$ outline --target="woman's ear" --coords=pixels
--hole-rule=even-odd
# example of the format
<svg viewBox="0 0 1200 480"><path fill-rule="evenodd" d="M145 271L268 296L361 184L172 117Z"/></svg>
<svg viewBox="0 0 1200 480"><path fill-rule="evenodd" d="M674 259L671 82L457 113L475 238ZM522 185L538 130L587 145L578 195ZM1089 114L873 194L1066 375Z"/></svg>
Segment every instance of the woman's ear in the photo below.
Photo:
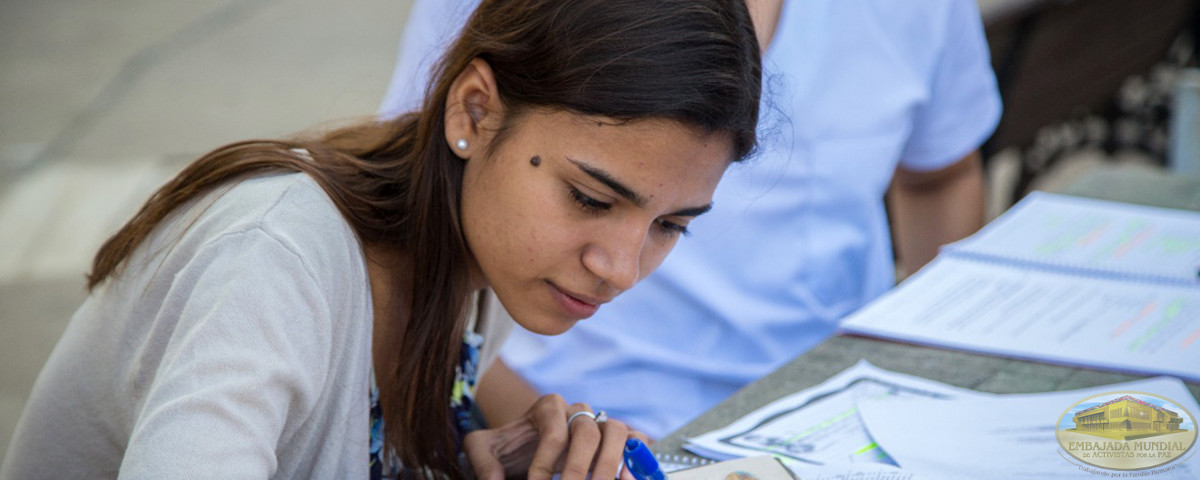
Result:
<svg viewBox="0 0 1200 480"><path fill-rule="evenodd" d="M469 159L473 152L479 152L481 147L489 144L495 130L500 126L503 110L492 69L487 62L475 57L453 81L447 96L445 108L445 139L455 154L464 159Z"/></svg>

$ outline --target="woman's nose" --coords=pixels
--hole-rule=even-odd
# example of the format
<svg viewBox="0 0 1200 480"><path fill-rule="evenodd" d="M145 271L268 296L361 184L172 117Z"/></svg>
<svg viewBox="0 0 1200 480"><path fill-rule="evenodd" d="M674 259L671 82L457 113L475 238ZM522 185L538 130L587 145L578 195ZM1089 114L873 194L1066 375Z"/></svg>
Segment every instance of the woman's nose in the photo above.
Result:
<svg viewBox="0 0 1200 480"><path fill-rule="evenodd" d="M601 237L584 248L583 265L611 287L619 291L625 291L634 286L640 278L640 265L642 252L646 242L647 232L646 228L621 227L603 231Z"/></svg>

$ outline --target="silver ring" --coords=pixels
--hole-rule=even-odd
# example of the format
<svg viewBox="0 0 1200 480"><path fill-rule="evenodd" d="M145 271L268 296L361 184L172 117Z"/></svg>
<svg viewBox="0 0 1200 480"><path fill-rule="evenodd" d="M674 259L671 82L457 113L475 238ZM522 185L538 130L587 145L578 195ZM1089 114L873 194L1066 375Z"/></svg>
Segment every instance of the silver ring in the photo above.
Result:
<svg viewBox="0 0 1200 480"><path fill-rule="evenodd" d="M609 420L606 410L600 410L596 415L594 419L598 423L603 423Z"/></svg>
<svg viewBox="0 0 1200 480"><path fill-rule="evenodd" d="M594 413L589 411L584 410L575 413L569 416L567 421L569 429L573 421L573 420L580 416L585 416L594 420L597 418Z"/></svg>

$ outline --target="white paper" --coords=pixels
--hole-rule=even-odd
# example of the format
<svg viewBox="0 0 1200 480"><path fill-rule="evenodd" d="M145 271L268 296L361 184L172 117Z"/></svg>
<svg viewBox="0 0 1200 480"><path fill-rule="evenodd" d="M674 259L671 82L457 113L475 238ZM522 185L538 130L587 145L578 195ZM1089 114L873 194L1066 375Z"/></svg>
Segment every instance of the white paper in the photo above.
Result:
<svg viewBox="0 0 1200 480"><path fill-rule="evenodd" d="M927 478L895 466L875 463L865 464L846 464L819 466L788 466L798 480L921 480Z"/></svg>
<svg viewBox="0 0 1200 480"><path fill-rule="evenodd" d="M877 447L864 428L857 414L857 402L868 399L930 398L935 399L988 397L992 395L959 388L917 377L886 371L860 360L858 364L816 386L780 399L745 416L726 427L689 439L683 447L699 455L720 460L767 454L774 455L790 467L858 463L890 463L890 459Z"/></svg>
<svg viewBox="0 0 1200 480"><path fill-rule="evenodd" d="M1079 390L1038 394L1001 395L985 398L934 400L913 397L885 402L865 401L860 404L860 414L871 435L904 470L931 479L990 479L1052 478L1056 480L1104 478L1094 473L1083 471L1065 457L1055 438L1055 431L1060 416L1072 405L1093 395L1116 391L1136 391L1156 394L1171 399L1193 412L1200 411L1194 399L1180 380L1161 377L1152 379ZM1200 460L1193 458L1179 462L1173 470L1148 477L1159 480L1200 478Z"/></svg>
<svg viewBox="0 0 1200 480"><path fill-rule="evenodd" d="M840 327L845 331L1021 358L1147 374L1167 374L1200 382L1200 288L1166 284L1143 284L1033 270L954 257L939 257L916 275L847 318Z"/></svg>
<svg viewBox="0 0 1200 480"><path fill-rule="evenodd" d="M1020 261L1101 272L1123 272L1128 275L1172 279L1194 286L1200 286L1200 213L1152 207L1039 192L1033 192L1003 215L969 238L948 246L948 251L964 251L997 258L1016 259Z"/></svg>
<svg viewBox="0 0 1200 480"><path fill-rule="evenodd" d="M945 247L935 260L905 282L842 321L843 331L1013 357L1144 374L1166 374L1200 382L1200 213L1149 207L1035 192L972 237Z"/></svg>

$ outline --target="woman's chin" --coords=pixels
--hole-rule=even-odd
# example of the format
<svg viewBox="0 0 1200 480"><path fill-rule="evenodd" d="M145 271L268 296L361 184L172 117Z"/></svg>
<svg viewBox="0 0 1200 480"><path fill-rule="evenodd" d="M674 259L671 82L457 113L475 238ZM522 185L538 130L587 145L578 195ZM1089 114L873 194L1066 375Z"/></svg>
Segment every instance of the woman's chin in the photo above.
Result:
<svg viewBox="0 0 1200 480"><path fill-rule="evenodd" d="M549 336L555 336L566 332L576 325L581 319L572 316L560 315L535 314L522 317L526 320L523 321L514 316L516 323L525 329L533 333Z"/></svg>
<svg viewBox="0 0 1200 480"><path fill-rule="evenodd" d="M543 298L516 298L509 304L505 305L505 298L497 292L501 304L505 306L516 323L526 330L537 334L551 336L559 335L569 330L576 325L579 321L589 319L599 309L600 305L587 304L565 295L550 287L550 297L548 302Z"/></svg>
<svg viewBox="0 0 1200 480"><path fill-rule="evenodd" d="M551 322L546 323L553 323L545 326L545 323L542 327L532 331L541 335L554 336L562 334L571 329L580 320L570 319L561 319Z"/></svg>

